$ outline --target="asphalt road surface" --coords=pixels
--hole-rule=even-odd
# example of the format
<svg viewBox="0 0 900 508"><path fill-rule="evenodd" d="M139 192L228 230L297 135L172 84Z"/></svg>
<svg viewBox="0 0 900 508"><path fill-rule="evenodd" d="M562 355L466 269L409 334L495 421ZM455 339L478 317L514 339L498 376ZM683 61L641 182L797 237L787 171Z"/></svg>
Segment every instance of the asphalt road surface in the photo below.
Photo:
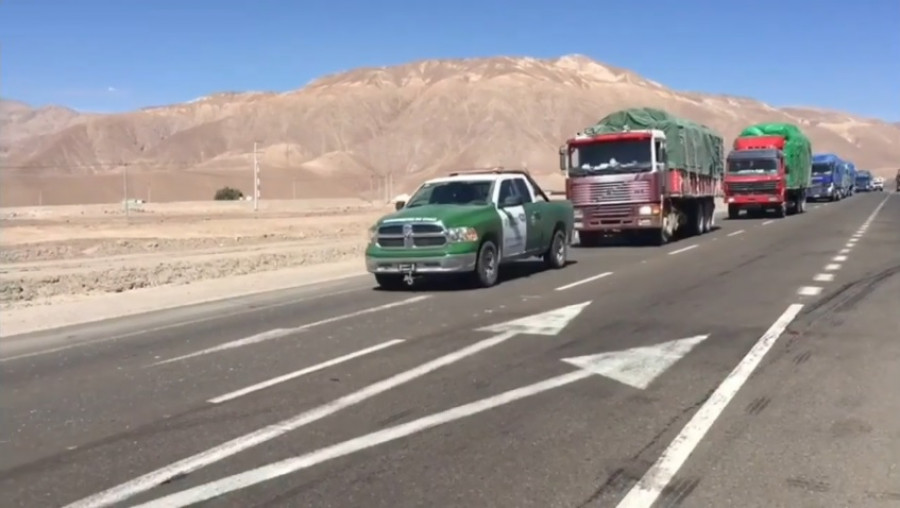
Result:
<svg viewBox="0 0 900 508"><path fill-rule="evenodd" d="M900 196L876 193L812 207L807 213L782 219L719 220L717 231L660 247L573 248L569 267L548 273L522 262L495 288L467 291L439 285L402 293L375 290L369 277L6 339L0 346L2 437L0 441L0 506L183 506L386 507L715 507L900 506Z"/></svg>

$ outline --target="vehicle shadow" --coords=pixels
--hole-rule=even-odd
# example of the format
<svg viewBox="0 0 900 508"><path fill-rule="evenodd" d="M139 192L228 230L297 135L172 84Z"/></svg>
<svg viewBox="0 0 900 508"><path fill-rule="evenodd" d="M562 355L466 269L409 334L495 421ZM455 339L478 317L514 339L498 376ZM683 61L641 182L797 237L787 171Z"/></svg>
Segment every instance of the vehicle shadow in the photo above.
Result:
<svg viewBox="0 0 900 508"><path fill-rule="evenodd" d="M479 287L464 276L434 276L417 278L412 286L406 286L396 289L373 286L373 291L392 292L451 292L470 291L484 289ZM506 282L518 279L524 279L543 272L549 271L545 266L542 260L527 260L515 261L502 266L497 283L494 287L500 286ZM566 266L567 267L577 264L577 260L568 260Z"/></svg>
<svg viewBox="0 0 900 508"><path fill-rule="evenodd" d="M573 249L585 250L609 248L620 248L624 247L633 248L658 248L662 245L655 244L650 240L645 237L625 234L619 234L600 238L594 243L583 245L579 242L572 245ZM681 233L676 233L666 245L683 240L697 237L696 235ZM713 225L707 234L715 232L723 228L718 225Z"/></svg>

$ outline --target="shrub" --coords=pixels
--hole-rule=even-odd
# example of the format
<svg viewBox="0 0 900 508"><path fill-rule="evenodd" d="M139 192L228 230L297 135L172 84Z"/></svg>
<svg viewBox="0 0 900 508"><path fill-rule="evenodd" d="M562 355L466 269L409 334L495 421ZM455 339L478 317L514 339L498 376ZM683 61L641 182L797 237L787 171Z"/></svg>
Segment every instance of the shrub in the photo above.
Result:
<svg viewBox="0 0 900 508"><path fill-rule="evenodd" d="M226 186L216 191L214 198L214 200L239 200L243 199L244 195L239 189L234 188Z"/></svg>

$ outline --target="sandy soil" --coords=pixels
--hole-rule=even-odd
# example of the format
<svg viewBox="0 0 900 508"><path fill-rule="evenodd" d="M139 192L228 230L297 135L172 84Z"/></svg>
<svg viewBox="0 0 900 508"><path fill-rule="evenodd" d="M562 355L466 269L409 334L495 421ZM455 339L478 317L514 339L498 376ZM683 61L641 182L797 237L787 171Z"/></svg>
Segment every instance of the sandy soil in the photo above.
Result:
<svg viewBox="0 0 900 508"><path fill-rule="evenodd" d="M248 202L217 203L213 202L150 204L138 204L126 215L121 206L107 205L7 208L0 210L0 309L5 310L70 301L103 293L119 293L136 289L166 285L181 284L285 268L338 262L360 257L364 248L367 229L391 206L350 199L295 201L263 201L256 213Z"/></svg>

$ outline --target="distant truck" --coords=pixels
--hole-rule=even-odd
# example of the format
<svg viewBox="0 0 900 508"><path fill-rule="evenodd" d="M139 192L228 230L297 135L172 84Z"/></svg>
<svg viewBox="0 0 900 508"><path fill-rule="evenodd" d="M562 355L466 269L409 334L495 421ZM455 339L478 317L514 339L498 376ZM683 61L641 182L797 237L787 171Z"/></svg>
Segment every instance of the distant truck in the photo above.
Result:
<svg viewBox="0 0 900 508"><path fill-rule="evenodd" d="M572 204L564 200L551 200L526 171L496 168L452 173L448 176L425 181L407 200L395 203L396 211L380 219L370 230L370 240L365 253L367 271L373 274L378 285L386 289L398 289L413 285L419 278L452 275L464 275L481 288L496 285L502 265L510 261L532 257L542 257L547 268L558 269L566 266L569 247L573 233L574 215Z"/></svg>
<svg viewBox="0 0 900 508"><path fill-rule="evenodd" d="M882 177L874 177L872 187L873 191L883 192L884 190L884 178Z"/></svg>
<svg viewBox="0 0 900 508"><path fill-rule="evenodd" d="M814 154L812 161L812 173L811 184L807 196L808 201L816 201L820 200L837 201L847 196L850 191L847 178L849 170L848 164L835 154L829 153L825 154Z"/></svg>
<svg viewBox="0 0 900 508"><path fill-rule="evenodd" d="M857 172L855 184L856 191L861 192L870 192L872 189L872 175L869 171L865 170L861 170Z"/></svg>
<svg viewBox="0 0 900 508"><path fill-rule="evenodd" d="M566 142L559 150L560 169L566 176L566 195L575 208L576 226L582 246L595 246L606 236L621 235L646 240L655 245L667 244L677 233L704 234L714 227L715 197L720 188L723 169L723 138L708 127L654 108L632 108L611 113Z"/></svg>
<svg viewBox="0 0 900 508"><path fill-rule="evenodd" d="M741 211L773 211L777 217L784 217L789 214L804 212L811 179L812 155L810 139L796 126L788 123L761 123L744 128L734 141L732 151L728 154L724 186L729 218L736 219Z"/></svg>

